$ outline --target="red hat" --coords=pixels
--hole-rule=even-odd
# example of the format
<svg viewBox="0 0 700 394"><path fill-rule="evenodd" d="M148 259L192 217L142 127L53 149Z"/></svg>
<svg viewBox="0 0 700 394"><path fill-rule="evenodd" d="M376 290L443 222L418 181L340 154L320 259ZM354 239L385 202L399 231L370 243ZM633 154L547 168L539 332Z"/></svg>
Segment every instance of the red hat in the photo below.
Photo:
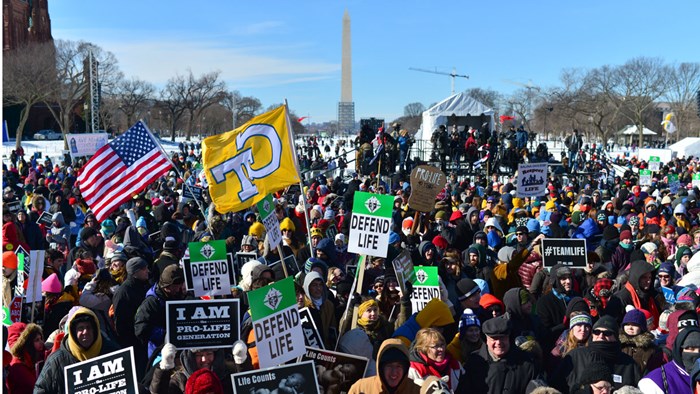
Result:
<svg viewBox="0 0 700 394"><path fill-rule="evenodd" d="M187 380L185 388L185 394L212 393L219 394L223 394L223 387L216 374L210 370L203 368L193 373Z"/></svg>
<svg viewBox="0 0 700 394"><path fill-rule="evenodd" d="M2 267L4 268L15 269L15 271L18 267L18 259L15 253L11 251L5 251L4 253L3 251L2 262Z"/></svg>
<svg viewBox="0 0 700 394"><path fill-rule="evenodd" d="M625 230L620 233L620 241L627 239L631 240L632 238L632 234L630 230Z"/></svg>
<svg viewBox="0 0 700 394"><path fill-rule="evenodd" d="M449 245L448 241L443 237L440 235L438 235L433 238L432 242L437 248L445 250Z"/></svg>
<svg viewBox="0 0 700 394"><path fill-rule="evenodd" d="M69 205L75 205L77 202L76 198L72 197L68 199Z"/></svg>
<svg viewBox="0 0 700 394"><path fill-rule="evenodd" d="M450 217L449 221L451 222L462 218L463 216L462 212L459 210L455 210L457 211L453 211Z"/></svg>

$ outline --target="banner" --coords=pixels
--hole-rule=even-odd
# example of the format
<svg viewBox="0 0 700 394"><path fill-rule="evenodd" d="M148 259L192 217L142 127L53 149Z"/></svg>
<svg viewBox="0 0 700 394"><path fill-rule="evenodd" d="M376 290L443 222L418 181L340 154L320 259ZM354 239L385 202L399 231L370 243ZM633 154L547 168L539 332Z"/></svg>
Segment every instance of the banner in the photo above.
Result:
<svg viewBox="0 0 700 394"><path fill-rule="evenodd" d="M305 343L307 347L312 347L322 349L324 349L324 345L321 336L311 315L309 308L307 307L299 309L299 313L303 330L304 332Z"/></svg>
<svg viewBox="0 0 700 394"><path fill-rule="evenodd" d="M73 364L64 367L64 381L66 393L87 394L97 393L104 394L139 394L135 367L133 347L124 349Z"/></svg>
<svg viewBox="0 0 700 394"><path fill-rule="evenodd" d="M642 186L650 186L652 182L652 171L647 169L643 169L639 171L640 176L639 179L639 185Z"/></svg>
<svg viewBox="0 0 700 394"><path fill-rule="evenodd" d="M657 172L661 169L661 164L660 157L656 156L650 156L648 169L653 172Z"/></svg>
<svg viewBox="0 0 700 394"><path fill-rule="evenodd" d="M294 146L291 137L291 127L288 123L286 107L282 106L277 109L258 116L235 130L206 138L202 141L202 160L211 198L218 212L223 213L239 211L259 202L268 194L300 181L299 174L294 155Z"/></svg>
<svg viewBox="0 0 700 394"><path fill-rule="evenodd" d="M391 229L391 218L393 207L393 196L368 193L356 191L354 195L353 207L349 233L348 250L351 253L363 254L386 258L388 250L390 227Z"/></svg>
<svg viewBox="0 0 700 394"><path fill-rule="evenodd" d="M240 324L239 309L239 299L197 300L166 301L166 321L167 341L179 349L198 348L231 348L240 337L239 328Z"/></svg>
<svg viewBox="0 0 700 394"><path fill-rule="evenodd" d="M435 199L439 192L445 187L446 181L446 175L438 168L433 166L421 165L412 170L410 177L411 193L408 202L409 207L420 212L429 212L433 210L435 205Z"/></svg>
<svg viewBox="0 0 700 394"><path fill-rule="evenodd" d="M306 354L298 359L299 362L308 361L313 361L316 369L318 385L324 393L330 393L345 394L349 392L350 388L355 382L364 377L365 372L369 361L367 358L344 353L307 347Z"/></svg>
<svg viewBox="0 0 700 394"><path fill-rule="evenodd" d="M541 247L543 259L543 266L550 268L557 264L561 264L568 267L575 268L585 268L587 261L586 239L562 239L544 238Z"/></svg>
<svg viewBox="0 0 700 394"><path fill-rule="evenodd" d="M32 250L30 253L30 263L29 268L26 263L24 268L28 279L28 285L26 290L25 303L31 303L41 301L43 297L42 292L42 276L44 268L45 256L45 250Z"/></svg>
<svg viewBox="0 0 700 394"><path fill-rule="evenodd" d="M518 197L534 197L546 195L547 181L547 177L548 163L530 163L526 164L522 163L518 165L518 172L516 190Z"/></svg>
<svg viewBox="0 0 700 394"><path fill-rule="evenodd" d="M267 237L270 244L270 248L276 248L282 241L282 236L278 219L275 212L275 206L272 195L268 194L256 205L261 217L266 230Z"/></svg>
<svg viewBox="0 0 700 394"><path fill-rule="evenodd" d="M305 353L305 343L303 330L300 324L300 317L296 299L293 278L290 277L248 293L254 332L257 346L260 368L272 367L294 359Z"/></svg>
<svg viewBox="0 0 700 394"><path fill-rule="evenodd" d="M4 203L10 212L16 214L22 210L22 206L20 201L14 201L10 202Z"/></svg>
<svg viewBox="0 0 700 394"><path fill-rule="evenodd" d="M102 147L107 144L109 135L106 133L86 133L84 134L66 134L66 140L68 141L70 156L74 159L78 157L89 156L93 155Z"/></svg>
<svg viewBox="0 0 700 394"><path fill-rule="evenodd" d="M317 384L316 370L313 362L308 361L297 363L271 368L249 371L231 375L234 394L259 394L268 393L283 394L287 393L320 394Z"/></svg>
<svg viewBox="0 0 700 394"><path fill-rule="evenodd" d="M189 250L189 264L184 264L185 272L186 286L188 290L193 290L196 297L222 295L231 295L231 287L235 282L233 270L227 256L225 240L216 240L208 242L190 242L188 246Z"/></svg>
<svg viewBox="0 0 700 394"><path fill-rule="evenodd" d="M392 262L402 293L405 294L405 282L415 283L415 274L414 267L412 262L410 253L408 250L404 249Z"/></svg>
<svg viewBox="0 0 700 394"><path fill-rule="evenodd" d="M420 266L414 267L415 275L415 280L413 283L413 291L411 294L412 311L415 313L421 310L434 298L440 298L440 289L438 271L438 267Z"/></svg>

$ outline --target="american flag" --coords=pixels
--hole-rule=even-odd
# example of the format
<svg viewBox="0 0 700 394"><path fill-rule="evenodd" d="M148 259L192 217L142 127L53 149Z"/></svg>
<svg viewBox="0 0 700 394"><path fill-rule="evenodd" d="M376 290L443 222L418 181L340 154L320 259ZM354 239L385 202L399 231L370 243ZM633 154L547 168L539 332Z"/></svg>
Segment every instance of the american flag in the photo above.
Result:
<svg viewBox="0 0 700 394"><path fill-rule="evenodd" d="M105 220L112 211L141 191L170 169L171 163L157 144L144 124L140 120L122 135L98 150L92 158L87 162L77 180L81 194L99 221Z"/></svg>

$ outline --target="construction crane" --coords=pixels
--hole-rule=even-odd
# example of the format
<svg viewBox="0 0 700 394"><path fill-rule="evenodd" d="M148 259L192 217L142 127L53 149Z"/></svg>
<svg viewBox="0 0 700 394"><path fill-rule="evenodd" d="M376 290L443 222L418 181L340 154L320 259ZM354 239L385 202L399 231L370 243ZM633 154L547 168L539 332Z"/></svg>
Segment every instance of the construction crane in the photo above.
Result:
<svg viewBox="0 0 700 394"><path fill-rule="evenodd" d="M468 75L457 74L455 68L453 68L452 73L437 71L437 67L435 70L430 70L418 68L410 67L409 70L429 73L441 75L446 75L451 77L451 94L454 95L455 93L455 78L458 77L469 79Z"/></svg>

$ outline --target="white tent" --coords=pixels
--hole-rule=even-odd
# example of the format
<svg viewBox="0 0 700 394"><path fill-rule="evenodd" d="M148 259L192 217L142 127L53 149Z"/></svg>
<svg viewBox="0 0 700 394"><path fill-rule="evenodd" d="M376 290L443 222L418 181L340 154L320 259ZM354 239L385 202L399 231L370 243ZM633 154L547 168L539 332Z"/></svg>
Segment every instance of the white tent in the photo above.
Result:
<svg viewBox="0 0 700 394"><path fill-rule="evenodd" d="M625 135L638 135L639 133L638 129L636 125L628 125L626 126L616 134ZM645 127L643 129L643 135L657 135L657 133Z"/></svg>
<svg viewBox="0 0 700 394"><path fill-rule="evenodd" d="M440 125L447 125L449 117L454 114L461 117L469 116L480 117L482 114L488 117L490 130L494 131L494 110L482 104L464 92L460 92L449 97L423 112L421 129L415 135L415 140L430 140L433 132Z"/></svg>
<svg viewBox="0 0 700 394"><path fill-rule="evenodd" d="M697 157L700 156L700 138L696 137L688 137L668 147L678 158L693 156Z"/></svg>

